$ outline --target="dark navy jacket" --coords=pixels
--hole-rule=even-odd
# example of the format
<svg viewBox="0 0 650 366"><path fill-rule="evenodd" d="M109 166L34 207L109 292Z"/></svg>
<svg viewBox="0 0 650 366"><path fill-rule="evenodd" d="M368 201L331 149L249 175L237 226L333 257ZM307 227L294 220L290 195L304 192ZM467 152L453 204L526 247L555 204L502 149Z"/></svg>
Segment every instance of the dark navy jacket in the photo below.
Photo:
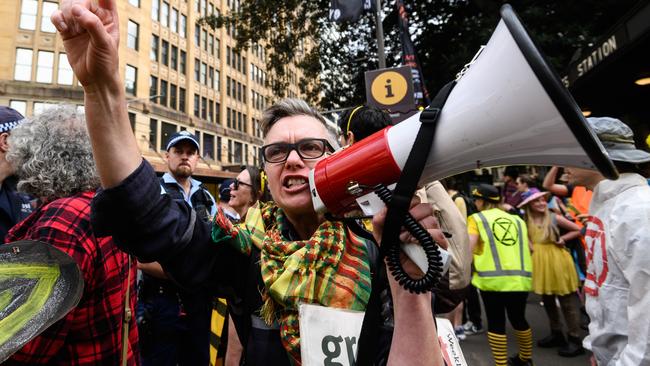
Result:
<svg viewBox="0 0 650 366"><path fill-rule="evenodd" d="M0 243L4 243L4 240L7 233L13 226L30 215L33 210L31 203L32 199L29 195L22 193L16 192L16 179L13 177L9 177L4 180L0 189L0 195L6 196L9 206L0 205Z"/></svg>

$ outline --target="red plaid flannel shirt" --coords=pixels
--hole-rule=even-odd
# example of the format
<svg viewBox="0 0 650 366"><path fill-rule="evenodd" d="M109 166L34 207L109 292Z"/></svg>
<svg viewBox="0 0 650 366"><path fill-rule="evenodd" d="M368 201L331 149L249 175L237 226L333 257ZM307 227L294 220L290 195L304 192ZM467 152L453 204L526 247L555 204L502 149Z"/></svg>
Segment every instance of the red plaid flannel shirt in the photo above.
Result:
<svg viewBox="0 0 650 366"><path fill-rule="evenodd" d="M125 290L127 286L131 285L130 296L131 310L135 309L136 293L135 289L136 271L135 261L132 262L130 284L127 284L128 257L126 253L119 251L111 238L95 238L90 223L90 205L94 192L84 192L71 197L56 200L43 206L23 221L11 229L5 241L9 242L26 239L38 240L49 243L74 258L82 271L85 285L80 303L62 319L51 326L7 360L5 365L34 365L39 364L79 366L84 365L120 365L122 351L121 340ZM137 342L137 328L134 317L130 323L129 336L128 365L138 365Z"/></svg>

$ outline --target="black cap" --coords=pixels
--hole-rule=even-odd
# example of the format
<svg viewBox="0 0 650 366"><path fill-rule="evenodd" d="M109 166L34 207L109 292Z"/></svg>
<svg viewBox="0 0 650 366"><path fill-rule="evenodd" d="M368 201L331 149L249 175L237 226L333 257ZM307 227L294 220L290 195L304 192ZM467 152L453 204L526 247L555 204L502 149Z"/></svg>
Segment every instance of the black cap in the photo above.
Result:
<svg viewBox="0 0 650 366"><path fill-rule="evenodd" d="M499 191L496 187L488 184L481 184L472 190L471 194L473 197L483 199L489 202L496 203L500 203L500 199L501 199Z"/></svg>
<svg viewBox="0 0 650 366"><path fill-rule="evenodd" d="M228 202L230 199L230 190L231 192L230 185L236 180L232 179L227 179L222 182L220 186L219 193L220 201L223 202Z"/></svg>
<svg viewBox="0 0 650 366"><path fill-rule="evenodd" d="M175 133L170 137L168 141L166 146L166 150L168 151L177 144L182 141L188 141L192 143L196 147L197 151L200 151L200 146L198 141L194 135L187 131L183 130Z"/></svg>
<svg viewBox="0 0 650 366"><path fill-rule="evenodd" d="M17 111L9 107L4 106L0 106L0 133L8 132L10 131L24 120L24 117Z"/></svg>

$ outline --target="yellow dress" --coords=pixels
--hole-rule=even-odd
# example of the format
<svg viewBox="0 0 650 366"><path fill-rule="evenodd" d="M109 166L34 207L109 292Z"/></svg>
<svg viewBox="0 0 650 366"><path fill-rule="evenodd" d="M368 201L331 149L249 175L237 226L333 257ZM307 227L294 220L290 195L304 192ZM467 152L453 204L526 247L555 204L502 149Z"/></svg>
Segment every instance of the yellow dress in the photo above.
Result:
<svg viewBox="0 0 650 366"><path fill-rule="evenodd" d="M578 287L578 275L572 258L570 252L566 249L558 246L550 240L543 237L544 233L542 229L536 225L532 225L528 228L533 244L532 262L533 266L532 282L533 292L542 295L566 295L576 291Z"/></svg>

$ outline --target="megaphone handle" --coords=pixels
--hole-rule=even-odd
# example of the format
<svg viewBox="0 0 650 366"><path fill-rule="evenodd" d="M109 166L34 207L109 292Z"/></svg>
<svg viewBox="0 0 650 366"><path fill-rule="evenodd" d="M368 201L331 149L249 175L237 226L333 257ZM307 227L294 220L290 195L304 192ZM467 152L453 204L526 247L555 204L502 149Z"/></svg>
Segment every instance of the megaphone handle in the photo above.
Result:
<svg viewBox="0 0 650 366"><path fill-rule="evenodd" d="M404 226L407 230L420 244L426 259L427 266L423 269L424 275L421 279L412 278L403 268L400 261L401 250L401 246L396 243L386 243L382 240L382 244L390 246L386 249L382 248L386 254L386 262L391 273L402 287L413 293L421 293L433 290L443 272L443 262L440 250L441 250L426 229L421 226L411 215L407 213L404 219ZM378 197L387 204L392 198L392 193L388 188L383 185L378 185L373 188ZM414 263L420 262L420 259L415 259Z"/></svg>

